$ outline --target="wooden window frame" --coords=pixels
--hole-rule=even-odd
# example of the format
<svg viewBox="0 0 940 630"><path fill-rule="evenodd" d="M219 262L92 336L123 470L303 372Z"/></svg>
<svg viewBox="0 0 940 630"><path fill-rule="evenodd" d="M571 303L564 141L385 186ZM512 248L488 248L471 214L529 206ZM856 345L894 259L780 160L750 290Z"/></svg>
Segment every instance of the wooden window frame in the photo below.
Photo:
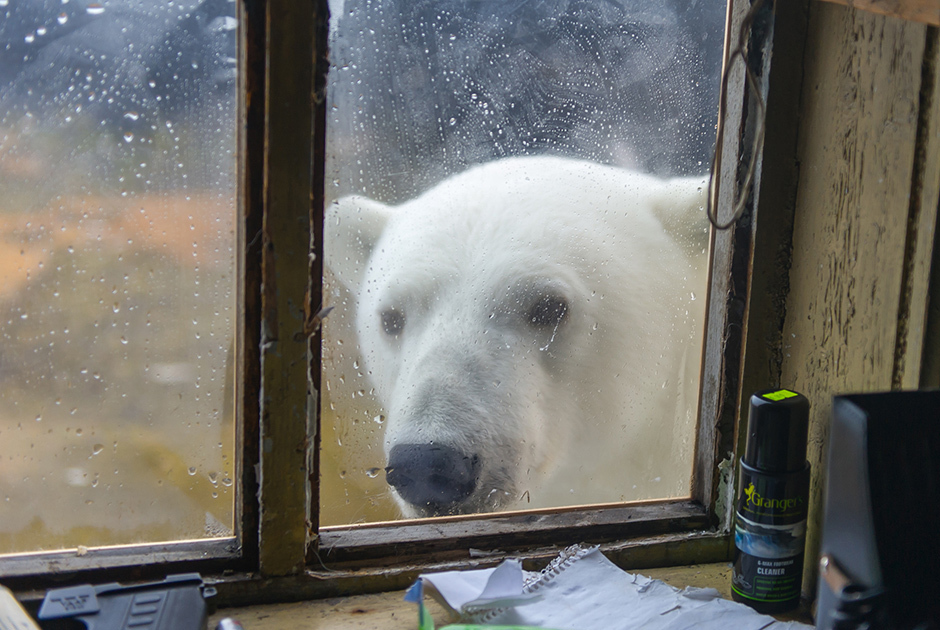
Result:
<svg viewBox="0 0 940 630"><path fill-rule="evenodd" d="M732 229L713 234L696 457L690 498L673 500L323 528L318 527L318 508L320 336L310 323L321 302L322 246L327 0L240 0L240 187L239 196L241 307L238 398L236 534L228 538L26 554L0 557L0 581L20 590L45 588L53 583L148 579L179 571L200 571L217 585L220 604L281 601L405 587L422 570L495 565L507 555L526 558L531 568L543 565L568 543L601 543L606 555L622 565L636 568L728 560L731 552L730 521L735 453L739 451L742 393L773 383L773 353L759 342L773 337L783 316L767 287L779 286L781 267L754 256L754 251L781 251L787 247L793 215L780 200L795 189L796 166L786 161L794 155L798 90L767 90L800 78L808 1L766 4L777 27L752 33L750 61L767 101L767 135L747 211ZM731 68L719 180L719 210L733 206L756 123L740 63ZM748 8L747 0L729 0L729 33L735 32ZM756 230L754 207L761 213L761 231Z"/></svg>
<svg viewBox="0 0 940 630"><path fill-rule="evenodd" d="M743 372L748 302L755 235L754 204L760 195L751 194L746 212L731 230L713 232L698 427L690 498L604 506L591 506L419 520L390 524L381 523L323 528L308 550L307 566L311 574L327 582L348 579L356 583L356 571L371 570L370 582L380 578L401 587L413 578L414 566L448 567L465 565L468 561L480 566L493 565L508 554L521 555L537 566L557 554L558 547L577 542L601 543L606 553L620 563L633 568L728 560L732 551L729 530L734 481L734 454L738 449L738 422L744 381ZM744 178L757 123L752 96L747 92L743 64L730 66L728 108L724 116L724 143L717 172L722 185L718 189L718 211L733 206ZM767 0L751 37L749 63L765 97L775 30L767 28L776 8ZM729 48L730 33L737 32L750 5L745 0L730 1L725 48ZM761 187L761 170L758 165L754 191ZM798 21L787 15L788 30L798 26ZM490 556L492 548L501 551Z"/></svg>
<svg viewBox="0 0 940 630"><path fill-rule="evenodd" d="M207 575L255 572L259 566L259 500L260 445L261 338L263 305L274 302L278 287L263 284L262 274L266 258L272 259L268 238L261 238L269 206L284 215L289 211L279 198L274 204L266 197L271 184L280 185L277 174L287 177L290 169L280 164L270 164L267 156L283 157L277 146L287 143L285 130L276 128L272 137L270 120L285 119L310 99L291 97L283 91L305 89L286 76L273 85L281 90L269 93L268 68L273 67L302 76L312 76L313 54L305 67L271 58L279 53L284 57L287 44L274 48L267 43L276 40L282 29L304 25L312 35L307 41L312 44L313 21L299 16L305 7L311 15L311 6L284 0L239 0L239 67L237 135L239 151L237 204L238 273L237 301L240 312L236 334L236 395L235 478L237 482L234 516L234 535L227 537L0 555L0 582L25 594L26 599L36 596L36 589L67 583L154 579L174 572L197 571ZM285 387L280 383L271 383L271 390ZM309 208L308 197L302 207Z"/></svg>

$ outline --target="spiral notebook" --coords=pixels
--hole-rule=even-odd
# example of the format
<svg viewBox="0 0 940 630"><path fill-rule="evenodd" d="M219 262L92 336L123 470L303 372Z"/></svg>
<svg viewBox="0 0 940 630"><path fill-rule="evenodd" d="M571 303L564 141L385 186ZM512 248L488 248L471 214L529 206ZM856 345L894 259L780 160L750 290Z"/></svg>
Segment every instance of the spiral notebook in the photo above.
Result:
<svg viewBox="0 0 940 630"><path fill-rule="evenodd" d="M677 630L694 628L698 630L804 630L812 627L798 622L783 622L757 612L742 604L721 598L717 590L710 588L674 588L661 581L623 571L611 562L595 547L574 546L566 550L540 573L523 572L518 561L508 560L495 569L421 575L421 582L464 623L495 625L519 625L568 630Z"/></svg>

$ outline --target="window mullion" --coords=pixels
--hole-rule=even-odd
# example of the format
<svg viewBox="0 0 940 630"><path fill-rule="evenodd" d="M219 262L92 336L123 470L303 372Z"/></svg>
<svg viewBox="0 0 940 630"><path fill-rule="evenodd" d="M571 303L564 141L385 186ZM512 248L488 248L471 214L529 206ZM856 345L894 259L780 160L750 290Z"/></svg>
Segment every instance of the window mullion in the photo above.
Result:
<svg viewBox="0 0 940 630"><path fill-rule="evenodd" d="M753 199L749 199L743 215L729 229L713 230L712 255L703 360L700 412L702 420L699 424L692 495L707 506L715 506L715 518L725 526L729 517L728 505L719 506L721 479L717 462L735 452L735 431L739 405L742 360L746 347L744 324L748 304L753 232ZM713 187L717 188L716 213L719 224L728 222L740 195L749 195L749 190L742 190L743 173L747 168L756 114L748 111L749 88L741 58L731 56L730 52L737 44L738 33L752 4L746 0L730 0L725 47L726 84L725 109L719 113L719 124L723 129L717 149ZM763 31L755 37L752 29L748 47L759 46L770 53ZM758 19L763 19L774 9L768 2ZM761 169L759 162L755 178L759 182Z"/></svg>
<svg viewBox="0 0 940 630"><path fill-rule="evenodd" d="M268 0L266 8L265 157L262 271L260 467L259 482L259 568L265 575L284 575L302 570L306 540L307 466L307 337L304 328L309 283L307 262L311 238L309 219L313 184L313 156L312 143L314 53L316 36L313 3L302 3L291 0Z"/></svg>

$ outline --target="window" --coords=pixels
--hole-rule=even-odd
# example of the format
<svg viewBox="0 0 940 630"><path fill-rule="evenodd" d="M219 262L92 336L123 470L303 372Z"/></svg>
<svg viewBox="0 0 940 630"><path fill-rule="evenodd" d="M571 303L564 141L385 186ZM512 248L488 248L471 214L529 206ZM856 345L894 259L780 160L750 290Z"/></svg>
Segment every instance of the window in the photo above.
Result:
<svg viewBox="0 0 940 630"><path fill-rule="evenodd" d="M202 3L50 3L5 1L0 9L4 74L0 92L0 186L5 192L1 210L0 273L3 277L0 295L0 501L0 554L211 538L232 538L235 525L235 368L237 319L237 23L234 2Z"/></svg>
<svg viewBox="0 0 940 630"><path fill-rule="evenodd" d="M397 515L397 511L380 507L388 489L382 484L384 457L393 447L373 437L351 451L370 453L359 468L342 463L342 446L355 436L355 425L376 435L392 421L391 413L379 407L350 410L349 400L382 393L374 380L362 379L359 385L348 386L348 382L372 369L368 360L360 359L346 341L350 324L342 322L342 310L352 303L341 280L328 286L337 307L328 318L324 337L330 339L332 325L342 331L335 339L344 340L337 357L326 356L324 395L327 399L323 417L324 463L321 479L321 508L320 553L312 560L332 567L421 549L444 558L462 548L500 544L500 548L553 543L573 520L584 527L577 529L577 539L608 540L655 534L666 531L699 530L725 517L719 497L719 487L724 487L730 467L721 472L716 463L734 451L734 428L740 365L742 301L746 291L746 252L750 251L750 218L743 219L734 230L716 234L708 309L710 322L705 334L705 359L700 404L702 418L712 419L699 423L691 497L658 502L648 512L637 506L544 510L531 513L500 513L484 518L461 514L456 510L436 512L449 515L430 521L403 521L394 527L367 522ZM368 240L369 225L360 207L379 201L423 218L420 210L406 201L424 192L458 174L472 170L471 165L507 156L539 154L543 149L570 157L612 161L608 155L594 153L598 144L579 145L577 134L523 137L504 120L489 122L491 102L504 94L487 94L481 85L467 84L466 67L474 63L455 63L438 81L446 85L441 96L428 95L421 103L410 107L419 111L414 126L428 125L425 137L401 122L401 114L387 114L394 123L385 127L377 122L383 114L369 110L368 100L363 98L364 85L376 83L387 91L383 102L398 103L400 83L423 86L436 80L426 76L427 56L443 48L469 45L462 39L468 28L450 5L435 5L438 13L424 14L421 8L404 23L408 25L435 23L440 28L427 30L441 35L422 38L419 26L406 26L400 35L386 23L395 23L387 5L366 3L365 7L382 14L382 23L391 34L383 34L381 27L361 29L353 27L350 32L366 38L364 59L356 59L346 48L332 49L332 58L340 67L331 80L350 90L332 96L355 106L350 120L342 120L342 112L351 110L332 103L329 112L339 130L333 130L337 150L327 147L328 164L352 164L350 172L328 170L327 197L343 199L350 192L371 198L367 201L359 199L360 213L354 215L352 233L367 235L358 241ZM739 147L748 144L754 131L754 116L746 117L733 100L725 119L730 135L726 136L720 172L720 208L728 207L737 192L736 180L742 177L727 166L738 163ZM407 310L380 306L373 314L377 336L385 335L397 338L402 329L408 317ZM489 51L500 61L489 66L482 53L480 58L464 57L502 78L511 70L500 64L514 53L510 39L494 35ZM479 146L468 149L476 137L468 135L475 125L493 133L499 140L486 145L492 153L482 153ZM362 7L346 5L339 26L334 25L333 38L342 38L343 19L362 19ZM745 93L741 63L729 73L729 89L732 94ZM402 46L400 39L406 40L404 48L412 53L402 68L388 59L389 51ZM563 48L559 31L541 38L535 34L529 39ZM365 492L374 507L387 510L363 514L364 501L348 500ZM336 152L349 151L363 146L365 157L348 160L338 159ZM376 128L392 134L393 151L382 151L384 139L378 133L371 135ZM346 505L354 506L346 514L332 521L328 510ZM494 28L484 29L477 24L493 24L477 16L464 20L491 35ZM351 422L328 425L331 412L347 415ZM733 14L732 25L739 26L748 8L740 5ZM413 165L423 161L429 174L418 177ZM638 166L643 147L634 147L633 166ZM769 12L758 13L759 23L765 30ZM419 136L425 144L411 149L406 144ZM531 112L518 114L520 120L540 120ZM510 103L500 111L525 109L520 103ZM390 68L403 70L401 82L397 84ZM376 153L372 167L360 163L368 159L370 149ZM528 59L527 70L541 69L535 59ZM372 82L366 80L370 70L361 66L374 63ZM518 19L513 23L529 27L534 20ZM668 549L675 541L660 541L659 550ZM331 388L338 381L344 386L338 396ZM337 359L338 370L331 374L330 359ZM708 548L707 536L699 539L700 549ZM381 285L369 284L368 291L381 290ZM660 161L661 174L671 173ZM380 55L378 62L371 58L373 50ZM631 557L635 557L636 549L624 552ZM522 502L531 497L520 491ZM719 541L712 550L721 554ZM329 491L331 482L340 490ZM648 162L640 166L655 170ZM442 115L449 110L460 115ZM552 132L560 127L556 119ZM403 241L388 240L396 246ZM750 157L745 149L742 159Z"/></svg>
<svg viewBox="0 0 940 630"><path fill-rule="evenodd" d="M714 138L726 5L720 0L684 6L601 3L406 3L347 0L332 7L328 95L326 265L331 273L324 304L335 307L325 322L320 524L338 525L409 516L437 516L688 496L694 444L708 254L708 224L701 209Z"/></svg>
<svg viewBox="0 0 940 630"><path fill-rule="evenodd" d="M698 560L724 558L728 548L724 533L710 529L719 520L717 462L732 450L737 367L734 322L740 315L725 299L725 288L711 291L700 414L708 419L689 440L697 444L691 495L643 504L584 508L572 507L529 513L442 516L433 521L405 521L389 527L346 516L332 522L316 497L341 496L346 491L328 488L332 453L319 445L335 437L317 415L328 385L320 380L320 333L329 340L335 329L319 330L318 311L334 297L321 295L324 191L333 200L354 191L398 204L462 169L499 155L455 155L449 163L418 148L408 155L423 160L422 168L404 169L371 152L378 167L363 166L363 181L339 191L352 180L333 181L329 164L355 164L332 148L351 146L369 154L373 147L324 143L334 102L326 100L325 63L329 28L325 1L311 8L288 0L219 3L231 12L194 20L202 31L240 37L241 53L215 58L240 60L240 77L229 85L237 92L239 109L219 122L233 125L242 135L225 140L241 157L234 181L234 228L238 254L227 254L239 282L227 289L234 302L227 336L213 353L218 399L229 396L237 419L231 439L233 468L218 470L233 481L229 491L219 478L219 494L231 501L230 514L219 539L159 542L164 536L149 537L148 544L116 548L74 547L45 554L0 557L1 576L33 576L51 571L80 571L124 566L132 576L180 567L256 569L270 576L329 569L330 580L299 581L296 593L336 593L349 566L371 565L384 558L414 556L414 562L465 560L468 547L508 550L532 549L574 540L621 541L611 556L652 563L695 548ZM551 331L568 310L551 292L539 291L525 314L545 325L543 346L552 347ZM729 275L735 242L748 228L717 237L715 282ZM741 113L737 108L730 116L724 159L735 163ZM360 11L380 4L346 2L331 7L351 21L366 19ZM199 168L228 154L211 143L200 147ZM472 100L460 115L488 125L483 105ZM401 584L410 574L391 570L375 578L384 586ZM648 169L665 174L675 165L667 159L649 158ZM578 141L596 131L589 117L580 130L569 130ZM222 368L237 375L234 394L226 394ZM117 9L106 3L91 6L91 18ZM549 132L529 140L548 145L562 137ZM370 417L360 411L362 422L381 427L381 411ZM139 134L127 141L122 128L115 147L132 146ZM431 129L457 142L459 137L431 122ZM135 181L140 168L142 161L124 164ZM214 2L183 9L195 17ZM19 42L3 54L23 58ZM391 312L383 326L395 331L396 316ZM361 474L385 465L376 459ZM380 194L380 180L394 187ZM566 157L605 159L577 153ZM550 74L557 70L545 65L539 69ZM337 108L356 107L355 99ZM743 93L740 81L731 88ZM165 167L175 173L172 159Z"/></svg>

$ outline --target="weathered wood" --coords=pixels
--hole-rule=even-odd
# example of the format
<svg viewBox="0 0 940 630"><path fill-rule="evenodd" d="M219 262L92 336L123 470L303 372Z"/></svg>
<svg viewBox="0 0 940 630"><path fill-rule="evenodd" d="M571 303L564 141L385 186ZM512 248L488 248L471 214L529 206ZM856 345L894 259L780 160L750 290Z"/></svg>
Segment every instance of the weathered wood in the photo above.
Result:
<svg viewBox="0 0 940 630"><path fill-rule="evenodd" d="M732 270L737 243L735 229L720 231L712 231L708 294L702 361L699 413L691 490L693 497L711 508L717 499L718 474L716 464L727 456L728 431L733 431L733 424L729 427L728 393L734 386L728 382L729 371L733 376L738 367L728 365L728 356L735 362L738 358L741 335L740 317L743 313L732 296L733 275ZM717 186L717 215L719 222L726 222L730 217L738 191L737 174L744 125L745 75L743 66L738 60L728 72L726 111L722 113L723 140L719 145L714 186ZM749 4L743 2L730 2L729 7L729 27L725 37L725 50L732 44L732 36L740 27ZM714 514L715 523L725 518L725 514ZM729 349L729 336L733 342Z"/></svg>
<svg viewBox="0 0 940 630"><path fill-rule="evenodd" d="M308 293L305 303L304 323L307 336L308 376L307 423L308 440L307 499L307 534L306 565L310 564L316 553L318 542L320 499L321 425L322 319L316 322L312 331L307 326L316 319L323 304L325 179L326 167L326 88L329 65L327 44L329 25L329 10L326 0L317 0L314 12L315 45L314 52L312 152L313 172L309 221L311 239L308 258Z"/></svg>
<svg viewBox="0 0 940 630"><path fill-rule="evenodd" d="M552 510L491 515L483 517L454 517L388 524L373 524L326 528L320 531L320 559L328 566L375 563L378 558L400 562L413 558L465 557L467 548L511 550L543 545L565 545L577 542L605 542L669 532L702 530L709 525L705 508L693 501L663 501L609 508Z"/></svg>
<svg viewBox="0 0 940 630"><path fill-rule="evenodd" d="M919 160L923 176L921 181L914 184L920 184L920 190L913 193L920 195L921 212L940 214L940 31L934 29L928 31L923 78L921 88L921 117L923 122L920 127L922 156ZM933 256L930 269L926 270L929 275L927 282L928 288L922 296L927 302L927 310L923 325L923 342L920 347L921 357L921 371L919 384L921 388L940 388L940 234L934 224Z"/></svg>
<svg viewBox="0 0 940 630"><path fill-rule="evenodd" d="M299 629L364 630L414 630L417 626L417 607L412 603L404 601L404 590L383 593L358 595L349 597L337 597L310 601L221 609L210 617L208 627L215 628L221 619L228 617L238 620L247 630L295 630ZM425 603L435 622L441 626L448 618L446 611L431 598L426 598Z"/></svg>
<svg viewBox="0 0 940 630"><path fill-rule="evenodd" d="M737 401L740 418L734 453L743 454L750 395L757 390L781 386L782 340L791 261L793 218L799 174L797 154L800 94L804 69L803 56L809 17L809 0L776 3L776 21L766 104L766 134L755 204L757 217L750 271L745 329L746 344L741 373L740 397Z"/></svg>
<svg viewBox="0 0 940 630"><path fill-rule="evenodd" d="M894 381L897 327L908 225L909 201L914 165L921 73L927 26L816 2L811 7L811 23L807 43L799 149L801 167L794 226L792 264L784 330L781 382L807 395L812 406L808 457L814 468L803 593L813 596L816 583L815 558L818 552L823 478L832 394L889 389ZM913 251L913 256L930 256L930 252ZM916 374L918 365L904 368Z"/></svg>
<svg viewBox="0 0 940 630"><path fill-rule="evenodd" d="M625 570L650 570L658 568L684 566L693 563L727 562L731 556L733 541L731 536L714 533L694 532L690 534L671 534L649 539L601 545L601 549L606 557Z"/></svg>
<svg viewBox="0 0 940 630"><path fill-rule="evenodd" d="M220 607L295 601L401 589L408 587L421 573L491 567L508 557L522 558L526 570L539 570L554 558L565 545L560 545L509 552L503 551L481 554L465 549L461 557L413 564L401 562L386 568L338 569L326 563L312 567L308 574L266 578L257 576L232 575L219 577L213 584L218 590L217 603ZM627 570L654 567L675 566L692 563L727 561L730 542L727 535L706 531L668 534L640 538L625 542L600 544L601 551L617 565Z"/></svg>
<svg viewBox="0 0 940 630"><path fill-rule="evenodd" d="M884 15L936 25L940 25L940 4L935 0L823 0L829 2L839 4Z"/></svg>
<svg viewBox="0 0 940 630"><path fill-rule="evenodd" d="M241 64L239 98L240 127L238 131L239 154L238 233L238 302L242 310L236 322L236 440L235 477L237 481L234 525L236 535L240 541L247 569L256 567L258 543L258 482L256 471L260 453L259 430L261 376L260 353L261 307L262 225L264 202L264 164L265 132L264 119L265 53L264 0L249 0L239 4L241 13Z"/></svg>
<svg viewBox="0 0 940 630"><path fill-rule="evenodd" d="M925 363L940 359L940 352L935 348L927 347L927 326L931 296L935 305L940 296L940 278L931 279L931 267L938 254L936 250L936 229L940 191L940 100L937 86L940 73L940 37L937 29L926 29L919 91L918 118L914 148L914 160L910 191L904 270L901 289L901 303L899 308L893 384L894 389L914 389L926 384L924 370Z"/></svg>
<svg viewBox="0 0 940 630"><path fill-rule="evenodd" d="M312 139L314 54L316 35L313 4L288 0L268 0L266 10L267 80L265 98L265 124L266 134L263 244L261 357L260 506L259 563L262 572L273 576L302 571L305 553L308 467L307 416L308 386L307 337L303 331L309 280L306 262L311 241L310 216L313 169Z"/></svg>
<svg viewBox="0 0 940 630"><path fill-rule="evenodd" d="M220 571L227 566L235 566L240 557L240 547L235 538L215 538L189 541L74 549L50 552L38 552L4 556L0 576L4 585L17 590L50 587L54 584L86 582L151 579L176 571Z"/></svg>
<svg viewBox="0 0 940 630"><path fill-rule="evenodd" d="M755 51L749 57L760 61L752 70L765 98L765 140L749 209L759 205L758 223L753 222L753 213L746 213L735 228L716 234L714 242L714 270L712 274L703 373L703 399L693 496L700 500L718 498L714 463L709 467L706 460L725 457L740 451L738 425L746 422L748 392L779 382L780 344L789 265L790 237L798 168L795 142L798 126L799 88L802 76L808 0L775 4L773 23L756 28L750 45ZM729 108L722 124L728 126L722 151L719 209L727 215L735 197L741 194L741 177L752 148L750 144L758 112L751 107L749 126L745 126L744 106L755 99L745 88L740 60L736 63L737 76L729 83ZM731 37L737 32L746 3L732 4ZM729 500L718 509L726 523L730 516Z"/></svg>

